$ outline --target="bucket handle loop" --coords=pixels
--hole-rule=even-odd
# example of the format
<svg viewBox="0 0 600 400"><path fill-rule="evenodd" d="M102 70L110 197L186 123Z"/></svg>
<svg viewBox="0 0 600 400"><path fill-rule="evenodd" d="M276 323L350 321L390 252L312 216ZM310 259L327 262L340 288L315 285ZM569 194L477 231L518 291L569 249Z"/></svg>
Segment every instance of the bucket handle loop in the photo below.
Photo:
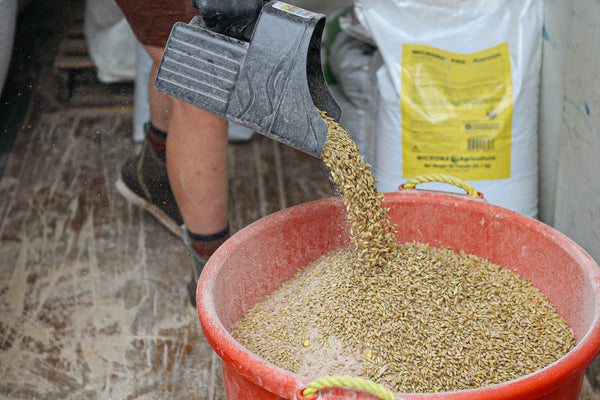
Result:
<svg viewBox="0 0 600 400"><path fill-rule="evenodd" d="M397 400L393 392L385 387L372 381L357 377L354 377L346 375L335 375L333 376L325 376L315 379L308 383L307 387L302 392L303 397L309 397L314 395L321 389L332 387L338 387L363 390L368 392L378 397L383 400Z"/></svg>
<svg viewBox="0 0 600 400"><path fill-rule="evenodd" d="M471 185L469 183L451 175L443 174L432 173L430 174L425 174L416 176L411 178L404 184L400 185L400 189L414 189L417 184L431 182L438 182L447 183L458 187L462 189L466 192L468 196L475 198L483 198L483 194L479 192Z"/></svg>

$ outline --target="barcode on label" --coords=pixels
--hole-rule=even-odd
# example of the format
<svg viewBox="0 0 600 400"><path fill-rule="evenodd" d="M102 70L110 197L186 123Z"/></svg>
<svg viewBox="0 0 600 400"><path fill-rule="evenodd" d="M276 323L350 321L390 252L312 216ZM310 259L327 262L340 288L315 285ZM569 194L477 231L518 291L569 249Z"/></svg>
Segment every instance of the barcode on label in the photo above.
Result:
<svg viewBox="0 0 600 400"><path fill-rule="evenodd" d="M494 138L484 137L480 137L476 138L468 138L468 150L483 150L485 151L494 150Z"/></svg>

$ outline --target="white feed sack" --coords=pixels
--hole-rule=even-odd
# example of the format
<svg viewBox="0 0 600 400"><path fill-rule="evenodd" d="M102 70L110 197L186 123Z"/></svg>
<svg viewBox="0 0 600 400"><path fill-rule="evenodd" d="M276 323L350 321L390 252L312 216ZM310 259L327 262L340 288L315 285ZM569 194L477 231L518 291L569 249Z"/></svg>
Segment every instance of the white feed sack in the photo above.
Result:
<svg viewBox="0 0 600 400"><path fill-rule="evenodd" d="M537 213L537 124L542 38L543 0L356 0L356 15L379 49L383 60L382 66L374 72L377 83L378 96L371 118L375 133L373 169L380 191L394 191L410 177L425 173L446 173L466 180L483 193L487 201L534 217ZM428 183L418 188L461 192L461 190L439 183Z"/></svg>

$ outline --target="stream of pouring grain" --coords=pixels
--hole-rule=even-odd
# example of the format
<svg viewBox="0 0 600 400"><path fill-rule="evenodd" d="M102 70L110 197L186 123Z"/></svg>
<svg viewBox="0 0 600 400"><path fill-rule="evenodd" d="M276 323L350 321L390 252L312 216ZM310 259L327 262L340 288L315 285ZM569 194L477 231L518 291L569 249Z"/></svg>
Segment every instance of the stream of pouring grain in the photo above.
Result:
<svg viewBox="0 0 600 400"><path fill-rule="evenodd" d="M319 111L328 128L328 132L322 153L322 157L325 164L330 170L330 175L342 194L347 213L347 217L351 225L352 240L356 247L357 257L363 264L384 267L386 263L386 256L392 248L395 241L394 228L387 213L387 209L383 207L383 196L375 187L375 180L370 170L371 166L365 162L359 153L359 149L348 133L337 122L321 111Z"/></svg>

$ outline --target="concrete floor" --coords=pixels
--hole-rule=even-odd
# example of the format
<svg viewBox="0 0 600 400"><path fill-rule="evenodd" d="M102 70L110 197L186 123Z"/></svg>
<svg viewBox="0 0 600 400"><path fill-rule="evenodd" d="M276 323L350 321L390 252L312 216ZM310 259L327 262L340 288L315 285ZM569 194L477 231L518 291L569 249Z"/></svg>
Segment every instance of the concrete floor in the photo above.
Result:
<svg viewBox="0 0 600 400"><path fill-rule="evenodd" d="M28 81L22 65L13 69L5 101L13 106L4 116L14 124L17 113L22 116L14 135L3 134L3 171L0 184L0 398L13 399L224 399L219 359L203 339L195 309L189 305L186 287L192 268L182 243L147 214L127 203L113 187L121 164L139 149L132 139L133 88L132 84L100 85L88 70L70 71L69 97L61 103L53 95L66 89L58 86L52 63L59 39L68 28L39 20L43 32L29 44L36 50L35 81L28 93L22 92ZM292 205L332 195L326 173L321 161L257 135L250 142L229 146L231 226L234 232L263 216ZM62 13L34 3L32 14L40 18L59 18ZM81 14L67 15L67 22L79 23ZM29 96L19 103L16 99Z"/></svg>
<svg viewBox="0 0 600 400"><path fill-rule="evenodd" d="M189 304L185 286L190 276L191 266L181 242L147 214L125 202L115 190L114 184L120 164L135 150L131 137L131 107L65 108L55 111L42 111L33 115L19 135L0 184L0 259L5 260L0 271L0 393L14 399L100 399L223 398L217 358L203 340L195 310ZM231 146L231 220L234 231L283 206L327 195L328 184L318 164L306 156L290 153L267 139L256 137L251 143ZM288 166L276 171L276 164ZM317 171L312 177L311 168Z"/></svg>
<svg viewBox="0 0 600 400"><path fill-rule="evenodd" d="M188 303L186 288L191 266L181 242L148 215L127 203L118 194L113 186L122 162L139 149L132 139L133 88L132 84L104 85L97 82L89 71L73 71L68 89L59 86L52 64L68 26L82 22L82 3L61 0L58 9L39 1L31 5L19 28L20 39L2 103L3 131L0 162L0 397L8 399L224 399L219 361L202 336L195 310ZM332 195L326 173L320 161L256 134L249 143L230 145L230 220L234 232L265 215L289 206ZM598 400L586 382L582 399ZM57 102L56 94L67 89L70 97Z"/></svg>

